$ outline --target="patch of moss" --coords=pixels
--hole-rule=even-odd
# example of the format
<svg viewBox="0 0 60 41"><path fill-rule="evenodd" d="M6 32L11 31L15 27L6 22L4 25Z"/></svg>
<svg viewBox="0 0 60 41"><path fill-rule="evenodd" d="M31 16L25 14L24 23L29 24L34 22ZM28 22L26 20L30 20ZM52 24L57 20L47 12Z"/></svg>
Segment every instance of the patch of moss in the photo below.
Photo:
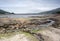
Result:
<svg viewBox="0 0 60 41"><path fill-rule="evenodd" d="M0 34L0 39L4 38L8 38L14 35L16 35L16 33L12 32L14 33L8 33Z"/></svg>
<svg viewBox="0 0 60 41"><path fill-rule="evenodd" d="M30 41L40 41L38 39L31 34L26 32L21 32L26 35Z"/></svg>
<svg viewBox="0 0 60 41"><path fill-rule="evenodd" d="M38 41L38 39L31 34L26 32L20 31L16 32L18 31L9 33L0 34L0 39L7 38L11 37L17 34L25 34L28 38L30 41ZM34 32L35 32L35 31L34 30Z"/></svg>
<svg viewBox="0 0 60 41"><path fill-rule="evenodd" d="M21 34L25 34L27 36L25 37L29 37L27 38L31 41L38 41L38 39L31 34L26 32L20 31L14 33Z"/></svg>

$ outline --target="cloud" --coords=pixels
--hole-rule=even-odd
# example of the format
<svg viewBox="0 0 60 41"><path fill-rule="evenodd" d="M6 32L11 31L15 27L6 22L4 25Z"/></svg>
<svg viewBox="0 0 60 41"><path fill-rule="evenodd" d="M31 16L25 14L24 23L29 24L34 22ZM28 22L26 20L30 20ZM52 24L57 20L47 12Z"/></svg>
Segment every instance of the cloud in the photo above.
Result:
<svg viewBox="0 0 60 41"><path fill-rule="evenodd" d="M38 12L50 10L55 8L60 7L58 3L59 2L57 2L53 0L54 1L50 0L51 1L47 0L0 0L0 8L5 10L8 11L18 13L25 13L34 12Z"/></svg>

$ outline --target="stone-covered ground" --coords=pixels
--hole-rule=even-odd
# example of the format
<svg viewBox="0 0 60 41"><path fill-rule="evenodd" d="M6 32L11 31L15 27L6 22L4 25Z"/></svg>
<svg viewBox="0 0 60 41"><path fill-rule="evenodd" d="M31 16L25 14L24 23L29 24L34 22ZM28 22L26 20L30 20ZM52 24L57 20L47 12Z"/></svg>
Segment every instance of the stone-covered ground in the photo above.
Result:
<svg viewBox="0 0 60 41"><path fill-rule="evenodd" d="M0 41L60 41L60 37L59 37L60 36L60 19L59 20L60 16L56 16L56 15L55 16L45 16L41 18L41 17L33 18L31 17L31 18L25 19L25 18L15 19L13 18L12 20L11 18L0 18ZM9 37L9 38L5 38L5 37ZM23 33L23 32L25 32ZM22 33L21 33L22 32ZM28 33L28 34L27 34ZM9 36L10 36L10 37Z"/></svg>

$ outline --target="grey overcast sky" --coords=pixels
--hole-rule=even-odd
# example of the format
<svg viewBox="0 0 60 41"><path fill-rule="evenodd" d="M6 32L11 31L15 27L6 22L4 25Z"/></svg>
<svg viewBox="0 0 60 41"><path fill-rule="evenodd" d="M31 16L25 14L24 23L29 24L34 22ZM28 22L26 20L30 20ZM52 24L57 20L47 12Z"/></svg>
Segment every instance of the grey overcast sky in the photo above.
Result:
<svg viewBox="0 0 60 41"><path fill-rule="evenodd" d="M51 10L56 8L60 8L60 0L0 0L0 9L2 9L6 11L17 13L30 13L39 12Z"/></svg>

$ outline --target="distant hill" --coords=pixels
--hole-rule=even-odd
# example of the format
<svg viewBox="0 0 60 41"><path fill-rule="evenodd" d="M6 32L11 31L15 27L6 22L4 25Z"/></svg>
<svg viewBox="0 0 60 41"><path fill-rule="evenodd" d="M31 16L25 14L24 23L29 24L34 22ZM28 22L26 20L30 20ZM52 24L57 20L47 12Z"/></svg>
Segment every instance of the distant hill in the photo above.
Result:
<svg viewBox="0 0 60 41"><path fill-rule="evenodd" d="M42 12L37 14L60 14L60 8L56 8L58 9L54 9L49 11Z"/></svg>
<svg viewBox="0 0 60 41"><path fill-rule="evenodd" d="M13 14L15 13L11 13L0 9L0 14Z"/></svg>
<svg viewBox="0 0 60 41"><path fill-rule="evenodd" d="M60 14L60 8L58 8L48 11L37 13L30 13L29 14L27 13L22 15L28 15L26 14L30 15L34 14L32 15L37 14ZM1 9L0 10L0 14L16 14L14 13L8 12Z"/></svg>

